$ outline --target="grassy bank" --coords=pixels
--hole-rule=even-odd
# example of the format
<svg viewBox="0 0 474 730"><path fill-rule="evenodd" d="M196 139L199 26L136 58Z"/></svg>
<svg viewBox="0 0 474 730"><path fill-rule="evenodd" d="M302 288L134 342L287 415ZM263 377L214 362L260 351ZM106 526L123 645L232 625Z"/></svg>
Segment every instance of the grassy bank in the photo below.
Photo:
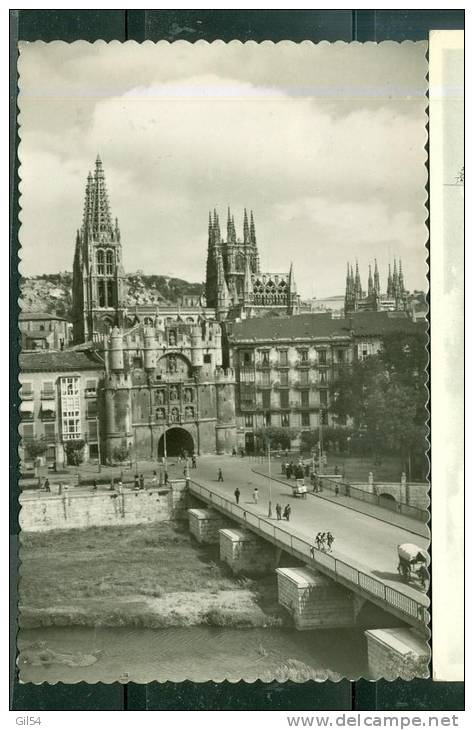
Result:
<svg viewBox="0 0 474 730"><path fill-rule="evenodd" d="M20 624L25 627L61 625L161 627L203 624L238 627L281 625L289 622L277 604L276 582L274 576L258 580L237 579L218 561L218 546L201 546L192 540L185 524L181 527L169 522L149 525L124 527L96 527L79 530L22 534L20 560Z"/></svg>

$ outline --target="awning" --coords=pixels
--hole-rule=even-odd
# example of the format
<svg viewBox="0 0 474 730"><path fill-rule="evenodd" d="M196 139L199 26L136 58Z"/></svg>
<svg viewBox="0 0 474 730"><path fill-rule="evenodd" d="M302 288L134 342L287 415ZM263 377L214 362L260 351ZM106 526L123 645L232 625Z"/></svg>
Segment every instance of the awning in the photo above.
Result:
<svg viewBox="0 0 474 730"><path fill-rule="evenodd" d="M20 404L20 412L33 414L34 412L34 402L32 401L25 401Z"/></svg>
<svg viewBox="0 0 474 730"><path fill-rule="evenodd" d="M41 400L41 410L44 411L56 412L56 405L54 400Z"/></svg>

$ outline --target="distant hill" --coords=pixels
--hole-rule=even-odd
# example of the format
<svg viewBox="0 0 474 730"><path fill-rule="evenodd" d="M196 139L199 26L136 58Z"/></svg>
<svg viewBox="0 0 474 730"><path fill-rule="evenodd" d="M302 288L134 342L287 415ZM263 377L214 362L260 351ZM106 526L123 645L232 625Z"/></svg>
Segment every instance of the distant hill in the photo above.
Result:
<svg viewBox="0 0 474 730"><path fill-rule="evenodd" d="M46 312L67 318L71 318L72 302L72 272L61 272L56 274L48 274L31 277L22 277L20 284L20 308L26 312ZM139 304L153 304L172 305L177 304L180 297L186 295L201 295L204 290L204 285L200 283L191 283L184 280L172 277L157 275L148 275L138 272L126 275L127 289L127 305L132 306Z"/></svg>

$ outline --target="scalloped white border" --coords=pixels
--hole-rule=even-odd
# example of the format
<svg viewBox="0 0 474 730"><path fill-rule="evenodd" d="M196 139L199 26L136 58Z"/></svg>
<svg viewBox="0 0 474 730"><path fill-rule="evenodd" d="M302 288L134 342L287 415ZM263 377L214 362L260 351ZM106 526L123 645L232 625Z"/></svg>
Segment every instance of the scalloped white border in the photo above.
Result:
<svg viewBox="0 0 474 730"><path fill-rule="evenodd" d="M344 41L322 41L315 43L309 39L298 42L283 40L276 42L264 40L259 42L251 40L242 42L236 39L229 42L218 40L210 42L200 39L193 42L186 40L179 40L171 42L166 40L155 41L147 40L140 42L129 40L124 42L116 40L107 41L99 40L92 42L77 40L69 43L59 39L47 42L40 40L32 41L21 41L18 45L18 76L21 77L21 54L22 48L31 44L75 46L85 44L89 46L124 45L134 45L138 48L142 46L172 47L193 46L231 46L239 45L254 49L271 46L302 46L306 47L315 46L347 46L352 45L363 46L367 45L376 46L389 44L400 46L427 42L406 40L401 42L386 40L380 43L372 41L363 42L355 41L348 42ZM19 192L18 198L20 223L18 234L19 243L18 248L19 272L21 268L21 228L22 214L21 135L21 88L17 96L18 162ZM233 685L241 681L251 684L258 680L268 684L276 681L281 684L289 680L261 680L257 677L234 679L230 679L226 677L215 676L211 678L188 680L197 683L202 683L210 681L220 683L226 681ZM426 87L425 130L425 155L423 163L426 169L425 188L428 182L428 155L427 151L428 139L428 81ZM168 681L177 682L184 682L190 678L186 676L153 680L158 684L162 684ZM428 229L426 223L428 216L428 194L424 199L426 213L424 221L426 232L425 248L428 243ZM78 680L74 682L50 682L46 681L30 684L77 684L86 680ZM108 682L86 682L90 684L109 684L122 683L117 680ZM429 270L426 258L426 277L429 281ZM20 573L18 583L18 594L20 593L21 579ZM319 681L331 681L337 683L344 679L336 680L327 679ZM429 411L426 418L429 425ZM428 63L426 78L428 80ZM426 438L429 440L429 430ZM19 573L21 563L19 558ZM430 649L430 642L426 641Z"/></svg>

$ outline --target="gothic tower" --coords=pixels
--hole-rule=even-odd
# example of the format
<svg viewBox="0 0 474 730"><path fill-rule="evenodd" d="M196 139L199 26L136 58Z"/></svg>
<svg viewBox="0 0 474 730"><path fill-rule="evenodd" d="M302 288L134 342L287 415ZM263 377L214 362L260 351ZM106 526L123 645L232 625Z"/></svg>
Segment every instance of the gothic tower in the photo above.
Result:
<svg viewBox="0 0 474 730"><path fill-rule="evenodd" d="M125 279L122 262L122 251L118 221L112 222L108 199L104 171L99 155L96 160L94 175L89 172L86 185L83 221L81 229L77 231L75 253L73 265L73 328L74 342L79 343L93 339L95 336L109 332L113 326L122 326L125 306Z"/></svg>

